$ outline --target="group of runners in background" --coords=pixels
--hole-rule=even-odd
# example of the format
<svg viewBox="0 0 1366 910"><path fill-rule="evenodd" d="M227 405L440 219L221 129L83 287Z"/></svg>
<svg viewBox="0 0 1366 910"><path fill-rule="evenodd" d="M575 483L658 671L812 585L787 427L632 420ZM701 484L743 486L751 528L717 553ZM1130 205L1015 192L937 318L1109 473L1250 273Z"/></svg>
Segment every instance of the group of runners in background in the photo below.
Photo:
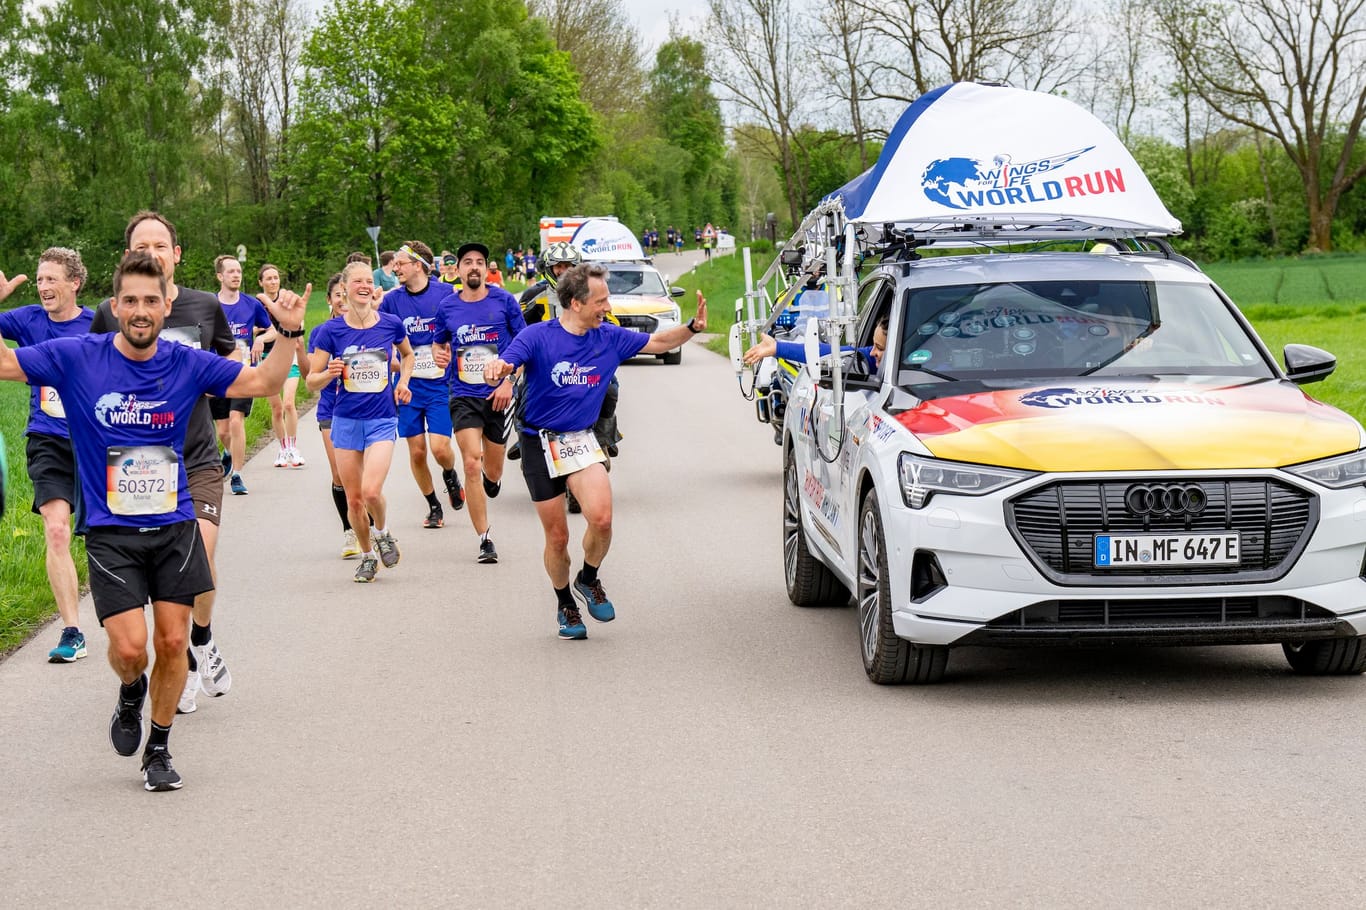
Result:
<svg viewBox="0 0 1366 910"><path fill-rule="evenodd" d="M382 490L399 436L406 440L413 479L429 507L424 527L441 528L445 520L427 458L436 459L450 506L467 510L477 538L476 563L497 563L488 505L501 491L508 436L516 431L524 477L544 533L544 566L555 592L558 635L571 640L587 637L579 606L600 623L616 617L598 572L611 542L612 503L606 453L595 432L616 368L632 356L673 350L706 327L706 303L699 294L696 318L650 336L611 325L605 267L581 263L572 247L542 252L546 280L520 302L490 280L489 249L476 241L458 247L451 281L436 277L446 263L415 239L382 256L379 269L358 253L326 285L330 318L305 333L303 316L311 285L300 295L281 287L281 270L268 264L259 268L260 295L242 293L242 264L228 255L215 260L218 295L181 287L173 281L181 250L173 223L154 211L130 219L112 296L92 311L76 303L88 276L78 252L58 247L43 251L37 269L38 304L0 313L0 378L32 386L26 449L36 512L44 521L48 575L63 625L51 662L71 663L88 653L78 614L79 590L69 545L73 532L85 534L92 597L120 686L108 736L119 755L134 755L143 744L143 706L150 697L152 719L141 758L146 790L178 790L182 779L170 763L169 734L175 715L197 710L197 694L226 695L233 681L212 634L216 549L225 481L235 494L244 495L245 418L257 396L271 400L279 466L301 467L293 387L301 380L318 396L317 417L331 469L332 497L343 528L342 557L361 559L354 580L368 583L401 559ZM585 518L582 567L572 578L565 494L573 493ZM0 274L0 301L27 279ZM147 604L152 605L154 664L148 657ZM536 292L554 291L550 305Z"/></svg>

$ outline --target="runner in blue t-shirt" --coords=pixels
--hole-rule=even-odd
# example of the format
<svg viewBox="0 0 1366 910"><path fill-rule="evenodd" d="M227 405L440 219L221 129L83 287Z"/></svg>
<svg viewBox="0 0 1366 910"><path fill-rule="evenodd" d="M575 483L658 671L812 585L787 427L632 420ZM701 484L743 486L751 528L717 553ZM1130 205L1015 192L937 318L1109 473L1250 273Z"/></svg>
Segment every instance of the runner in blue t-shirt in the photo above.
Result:
<svg viewBox="0 0 1366 910"><path fill-rule="evenodd" d="M235 358L247 365L253 364L262 355L264 342L257 337L272 328L271 320L263 304L258 299L241 292L243 276L241 263L233 256L221 255L215 258L215 272L220 283L218 299L233 335L236 348ZM211 398L209 404L219 442L224 451L223 461L225 474L230 475L230 488L235 495L246 495L248 491L239 471L245 464L245 420L252 410L253 399Z"/></svg>
<svg viewBox="0 0 1366 910"><path fill-rule="evenodd" d="M169 762L168 735L187 676L190 615L196 596L214 587L183 464L186 428L203 393L234 397L264 396L283 385L289 360L272 357L256 369L182 344L157 342L170 308L166 275L154 255L136 251L126 256L114 276L113 312L120 329L115 333L56 339L13 351L0 344L0 379L55 387L63 402L75 451L88 528L86 538L90 583L96 614L109 636L109 662L121 679L119 700L109 728L111 743L120 755L134 755L142 741L142 706L150 689L153 726L141 762L147 790L178 789L182 781ZM289 337L302 337L303 303L289 297L275 308L282 332ZM149 599L153 606L157 658L149 681L146 675L148 629L142 610Z"/></svg>
<svg viewBox="0 0 1366 910"><path fill-rule="evenodd" d="M526 398L522 470L545 533L545 565L556 593L559 636L570 640L588 636L575 600L576 596L595 621L610 622L616 615L597 574L611 542L612 494L604 454L592 431L609 383L620 363L639 353L663 353L687 342L706 325L706 302L699 291L695 318L687 323L646 336L603 321L610 308L606 267L591 263L575 267L560 278L557 290L561 311L558 319L529 326L484 372L487 383L499 383L519 367L524 367ZM572 491L588 524L583 538L584 564L571 586L568 523L563 496Z"/></svg>
<svg viewBox="0 0 1366 910"><path fill-rule="evenodd" d="M73 514L80 502L75 457L60 395L54 387L32 387L26 438L27 471L34 490L32 511L41 516L44 528L48 580L63 625L58 644L48 654L51 663L70 663L87 655L86 639L79 627L79 588L77 572L70 550ZM39 259L36 283L40 303L0 313L0 336L16 340L22 348L55 338L87 334L95 313L77 304L77 295L88 274L77 251L56 247L45 250ZM16 276L13 288L27 278Z"/></svg>
<svg viewBox="0 0 1366 910"><path fill-rule="evenodd" d="M420 241L407 241L395 255L392 266L401 283L393 291L386 293L380 305L380 312L394 315L402 321L414 352L415 362L411 384L412 401L398 406L399 435L407 441L411 472L430 509L423 527L435 529L444 526L443 509L435 493L433 477L428 464L428 449L441 468L443 480L452 508L458 511L464 507L464 494L455 469L455 455L451 441L452 429L445 368L434 361L435 321L439 306L453 296L452 285L430 280L425 263L431 256L431 250Z"/></svg>
<svg viewBox="0 0 1366 910"><path fill-rule="evenodd" d="M470 520L480 539L477 561L486 565L498 562L498 553L491 539L487 500L500 494L514 385L508 379L491 392L483 380L484 365L496 358L526 325L518 300L502 288L488 286L485 279L488 250L482 243L470 242L460 246L457 254L462 290L439 305L435 322L440 362L448 366L450 417L461 456Z"/></svg>
<svg viewBox="0 0 1366 910"><path fill-rule="evenodd" d="M371 269L363 262L350 262L342 271L347 311L342 318L327 321L314 335L306 383L315 392L340 378L341 382L333 410L331 433L339 474L347 495L350 522L356 531L362 555L355 577L356 582L373 582L380 562L388 569L397 565L400 557L397 543L387 526L383 485L391 463L398 425L397 406L411 400L410 382L415 358L401 321L395 316L375 310L375 291ZM396 349L402 358L397 382L390 389L390 365ZM374 523L373 545L378 549L378 560L371 544L370 520Z"/></svg>
<svg viewBox="0 0 1366 910"><path fill-rule="evenodd" d="M319 390L315 414L321 433L331 473L331 490L334 504L342 524L344 536L341 559L349 559L359 557L361 553L356 533L350 524L347 498L337 465L331 434L332 418L340 379L333 379ZM326 292L326 296L332 319L344 316L347 310L341 272L329 277ZM311 329L308 341L307 350L310 357L315 349L315 338L324 323Z"/></svg>

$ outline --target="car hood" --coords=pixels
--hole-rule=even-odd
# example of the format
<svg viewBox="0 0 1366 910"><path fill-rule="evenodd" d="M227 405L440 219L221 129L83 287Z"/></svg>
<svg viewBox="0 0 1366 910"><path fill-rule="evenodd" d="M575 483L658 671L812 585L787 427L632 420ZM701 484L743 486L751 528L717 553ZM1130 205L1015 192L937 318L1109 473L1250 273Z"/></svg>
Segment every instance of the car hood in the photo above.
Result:
<svg viewBox="0 0 1366 910"><path fill-rule="evenodd" d="M672 299L664 296L642 295L611 295L610 302L612 312L617 315L649 315L667 311L672 313L674 306Z"/></svg>
<svg viewBox="0 0 1366 910"><path fill-rule="evenodd" d="M1314 400L1286 380L1229 381L1228 377L1114 380L1102 384L1076 380L1026 388L986 391L922 401L894 416L904 427L916 434L933 455L944 459L1038 471L1084 471L1238 469L1279 467L1358 450L1363 439L1360 424L1343 412Z"/></svg>

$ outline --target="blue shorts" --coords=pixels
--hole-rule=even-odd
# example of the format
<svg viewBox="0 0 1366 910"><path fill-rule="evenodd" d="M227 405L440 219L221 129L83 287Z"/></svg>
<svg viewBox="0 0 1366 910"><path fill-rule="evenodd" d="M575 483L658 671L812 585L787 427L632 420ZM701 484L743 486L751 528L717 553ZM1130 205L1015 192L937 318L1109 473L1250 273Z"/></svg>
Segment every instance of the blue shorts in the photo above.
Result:
<svg viewBox="0 0 1366 910"><path fill-rule="evenodd" d="M397 440L398 418L358 419L333 416L331 425L332 441L334 449L362 451L376 443Z"/></svg>
<svg viewBox="0 0 1366 910"><path fill-rule="evenodd" d="M410 381L411 402L398 405L398 432L400 436L406 438L428 433L436 435L452 436L453 430L449 409L449 390L444 380L431 380L415 379Z"/></svg>

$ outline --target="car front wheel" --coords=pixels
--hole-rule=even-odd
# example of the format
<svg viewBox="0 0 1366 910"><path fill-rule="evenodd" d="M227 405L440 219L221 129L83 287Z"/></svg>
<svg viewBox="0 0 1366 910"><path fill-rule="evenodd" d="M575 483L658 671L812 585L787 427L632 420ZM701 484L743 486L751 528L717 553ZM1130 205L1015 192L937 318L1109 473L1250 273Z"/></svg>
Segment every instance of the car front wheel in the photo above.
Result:
<svg viewBox="0 0 1366 910"><path fill-rule="evenodd" d="M1349 675L1360 674L1366 671L1366 637L1352 637L1315 640L1293 643L1286 643L1282 645L1286 659L1295 673L1303 675Z"/></svg>
<svg viewBox="0 0 1366 910"><path fill-rule="evenodd" d="M871 680L879 685L928 684L940 681L945 674L949 648L942 646L916 645L895 635L891 612L891 597L885 538L876 493L870 489L864 498L860 512L856 600L858 612L862 658L865 671Z"/></svg>

